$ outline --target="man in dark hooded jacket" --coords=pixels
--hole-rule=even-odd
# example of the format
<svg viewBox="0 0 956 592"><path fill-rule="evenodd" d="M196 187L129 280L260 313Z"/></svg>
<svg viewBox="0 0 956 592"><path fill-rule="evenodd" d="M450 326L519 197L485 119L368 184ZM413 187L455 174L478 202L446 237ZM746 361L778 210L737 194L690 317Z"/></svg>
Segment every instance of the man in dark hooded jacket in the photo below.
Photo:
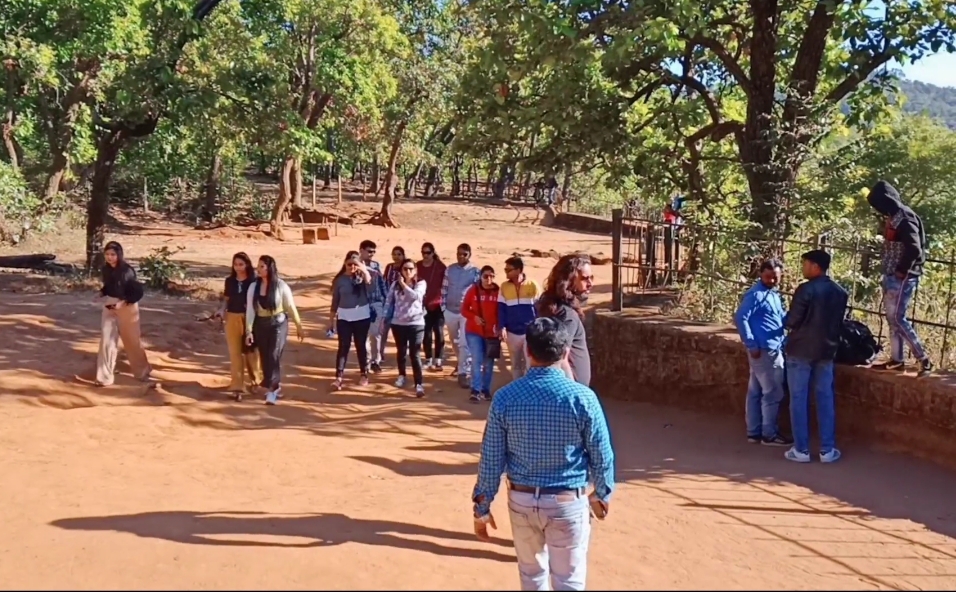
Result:
<svg viewBox="0 0 956 592"><path fill-rule="evenodd" d="M867 198L870 205L884 217L883 280L884 307L890 331L890 361L876 366L882 369L904 370L904 341L909 347L911 352L920 364L919 375L923 376L932 372L933 366L911 323L906 317L906 312L917 288L926 258L925 248L927 243L922 221L914 211L902 203L898 191L886 181L879 181L872 189Z"/></svg>

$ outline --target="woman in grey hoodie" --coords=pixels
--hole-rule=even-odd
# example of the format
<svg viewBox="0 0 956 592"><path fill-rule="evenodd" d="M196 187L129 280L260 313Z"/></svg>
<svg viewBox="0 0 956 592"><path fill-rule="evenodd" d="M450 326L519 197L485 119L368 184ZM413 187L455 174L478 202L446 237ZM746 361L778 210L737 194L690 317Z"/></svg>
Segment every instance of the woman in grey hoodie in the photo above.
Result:
<svg viewBox="0 0 956 592"><path fill-rule="evenodd" d="M330 312L330 320L334 320L338 341L336 377L332 387L336 390L342 388L344 371L346 365L351 344L354 342L359 361L361 375L359 385L364 386L368 384L368 361L367 338L372 320L372 312L369 301L367 286L371 281L371 276L357 251L349 251L341 268L332 282L332 300Z"/></svg>
<svg viewBox="0 0 956 592"><path fill-rule="evenodd" d="M425 332L425 309L423 304L427 286L426 282L417 278L417 270L415 262L407 258L401 264L399 277L389 290L385 306L386 321L391 327L397 348L397 361L399 376L395 384L401 389L406 383L406 354L410 357L415 381L416 397L424 397L423 375L422 371L421 350Z"/></svg>

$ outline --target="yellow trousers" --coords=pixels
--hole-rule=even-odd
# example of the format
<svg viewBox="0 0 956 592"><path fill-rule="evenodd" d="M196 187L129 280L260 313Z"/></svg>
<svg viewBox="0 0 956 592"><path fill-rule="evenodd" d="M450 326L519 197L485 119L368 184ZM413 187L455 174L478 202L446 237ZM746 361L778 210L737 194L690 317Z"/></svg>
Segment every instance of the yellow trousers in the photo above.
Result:
<svg viewBox="0 0 956 592"><path fill-rule="evenodd" d="M258 384L262 381L258 352L254 351L247 353L242 353L245 336L245 313L236 313L226 312L225 317L225 332L230 360L231 380L229 391L240 392L245 390L245 377L247 373L254 385Z"/></svg>

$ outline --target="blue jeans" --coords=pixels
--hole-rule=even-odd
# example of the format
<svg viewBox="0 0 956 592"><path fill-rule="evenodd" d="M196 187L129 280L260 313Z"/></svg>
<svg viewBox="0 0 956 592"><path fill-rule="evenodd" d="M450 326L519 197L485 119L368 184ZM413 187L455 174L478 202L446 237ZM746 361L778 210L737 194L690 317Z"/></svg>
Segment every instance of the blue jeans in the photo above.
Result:
<svg viewBox="0 0 956 592"><path fill-rule="evenodd" d="M835 447L834 364L832 360L813 362L799 358L787 357L786 362L787 381L790 393L790 412L795 448L801 453L809 453L809 397L810 389L814 392L820 438L820 453L827 453Z"/></svg>
<svg viewBox="0 0 956 592"><path fill-rule="evenodd" d="M587 554L591 525L591 519L587 495L576 496L571 493L558 496L509 491L509 510L522 590L584 590L587 570Z"/></svg>
<svg viewBox="0 0 956 592"><path fill-rule="evenodd" d="M884 275L882 282L884 294L884 311L888 322L890 337L890 352L892 361L904 362L904 342L908 344L914 357L919 360L925 359L927 355L923 346L916 333L912 324L906 317L906 312L911 302L919 282L919 277L912 277L902 280L893 275Z"/></svg>
<svg viewBox="0 0 956 592"><path fill-rule="evenodd" d="M761 437L769 439L778 435L778 419L779 407L784 395L783 385L784 377L784 357L781 350L773 351L761 350L761 356L755 359L748 354L750 376L746 402L746 419L747 433L749 437Z"/></svg>
<svg viewBox="0 0 956 592"><path fill-rule="evenodd" d="M495 361L486 357L485 337L471 333L466 333L466 337L467 349L471 356L472 362L471 389L486 394L490 394Z"/></svg>

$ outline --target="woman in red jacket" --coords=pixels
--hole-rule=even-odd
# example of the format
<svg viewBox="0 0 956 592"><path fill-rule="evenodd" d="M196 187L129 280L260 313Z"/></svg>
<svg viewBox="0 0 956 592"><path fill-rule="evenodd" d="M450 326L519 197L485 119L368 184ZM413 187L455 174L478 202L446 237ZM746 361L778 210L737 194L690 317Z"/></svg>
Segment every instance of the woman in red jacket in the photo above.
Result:
<svg viewBox="0 0 956 592"><path fill-rule="evenodd" d="M461 311L466 320L465 330L467 343L473 360L470 400L475 403L492 398L490 392L495 362L500 356L500 329L498 325L498 303L499 287L495 282L495 270L490 266L485 266L480 270L480 280L466 291L463 300Z"/></svg>

